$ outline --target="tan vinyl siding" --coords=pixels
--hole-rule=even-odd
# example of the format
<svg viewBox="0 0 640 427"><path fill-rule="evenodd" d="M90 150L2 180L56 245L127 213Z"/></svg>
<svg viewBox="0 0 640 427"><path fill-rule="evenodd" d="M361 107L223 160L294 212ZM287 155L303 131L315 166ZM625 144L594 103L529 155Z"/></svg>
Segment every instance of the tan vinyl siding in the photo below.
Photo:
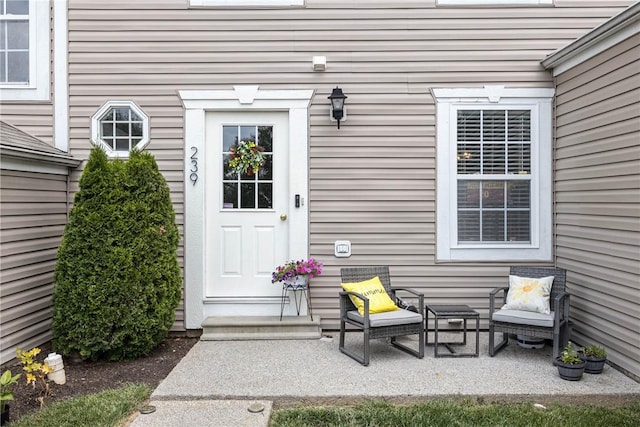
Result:
<svg viewBox="0 0 640 427"><path fill-rule="evenodd" d="M0 315L2 326L0 334L0 365L15 357L14 350L16 346L27 349L48 342L51 337L51 327L53 278L57 251L67 219L67 176L63 175L4 170L0 171L0 215L1 219L0 256Z"/></svg>
<svg viewBox="0 0 640 427"><path fill-rule="evenodd" d="M640 143L640 35L636 35L581 64L557 76L557 129L556 168L557 265L568 269L568 287L572 294L571 307L575 339L581 343L597 343L606 346L610 360L635 375L640 376Z"/></svg>
<svg viewBox="0 0 640 427"><path fill-rule="evenodd" d="M54 146L53 135L54 130L53 121L53 106L50 102L42 103L18 104L14 102L3 102L0 106L0 120L1 120L17 127L21 130L36 137L42 141Z"/></svg>
<svg viewBox="0 0 640 427"><path fill-rule="evenodd" d="M506 283L507 264L435 264L435 105L429 91L432 87L478 86L502 83L510 87L553 87L553 79L538 61L593 28L632 2L628 1L556 1L556 7L435 7L434 0L366 1L307 0L306 7L278 9L187 9L185 0L165 0L148 5L143 2L69 0L70 141L73 155L85 159L89 150L89 117L109 99L134 100L150 117L150 143L147 149L155 155L170 185L181 230L183 225L183 111L176 91L191 89L231 89L233 85L253 84L265 89L312 89L316 91L310 110L310 254L326 263L325 273L312 283L313 310L322 317L325 330L337 328L339 266L389 263L394 284L422 288L431 302L464 302L481 311L485 327L489 289ZM328 94L338 83L348 96L348 119L339 131L327 118ZM353 241L353 257L346 259L333 258L333 242L339 238ZM327 55L327 72L313 73L311 65L312 55Z"/></svg>

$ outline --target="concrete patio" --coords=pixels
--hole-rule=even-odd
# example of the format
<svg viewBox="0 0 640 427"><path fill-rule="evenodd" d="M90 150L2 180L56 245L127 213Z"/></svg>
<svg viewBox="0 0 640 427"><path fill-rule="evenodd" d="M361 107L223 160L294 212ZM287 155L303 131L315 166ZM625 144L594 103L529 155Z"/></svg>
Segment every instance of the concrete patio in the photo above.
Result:
<svg viewBox="0 0 640 427"><path fill-rule="evenodd" d="M406 402L445 397L480 397L487 400L525 400L544 404L556 401L598 401L595 396L611 400L640 400L640 384L607 365L601 375L585 374L581 381L573 382L560 379L551 361L551 347L548 343L543 350L523 349L514 340L493 358L488 356L488 333L480 333L480 358L433 358L433 347L427 347L425 358L420 360L391 347L383 339L372 342L371 365L365 368L338 351L338 333L326 332L321 340L241 341L199 341L152 394L152 403L158 410L154 414L138 416L133 422L134 426L159 425L182 425L200 410L202 425L241 426L266 425L272 405L284 405L302 403L347 403L370 398ZM255 401L265 406L265 412L252 414L246 410ZM356 346L362 334L348 333L347 344ZM467 350L475 346L474 336L470 333ZM180 407L185 413L180 419ZM171 410L163 413L163 407Z"/></svg>

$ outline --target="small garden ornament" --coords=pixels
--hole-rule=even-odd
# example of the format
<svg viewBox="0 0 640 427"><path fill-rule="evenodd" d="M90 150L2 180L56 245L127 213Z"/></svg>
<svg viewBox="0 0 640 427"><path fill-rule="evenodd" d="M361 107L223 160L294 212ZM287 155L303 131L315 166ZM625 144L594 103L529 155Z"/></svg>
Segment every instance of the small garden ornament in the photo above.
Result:
<svg viewBox="0 0 640 427"><path fill-rule="evenodd" d="M582 378L586 364L583 360L581 360L576 349L574 349L571 341L569 341L563 350L560 356L556 358L556 365L558 369L559 376L563 379L571 381L577 381Z"/></svg>

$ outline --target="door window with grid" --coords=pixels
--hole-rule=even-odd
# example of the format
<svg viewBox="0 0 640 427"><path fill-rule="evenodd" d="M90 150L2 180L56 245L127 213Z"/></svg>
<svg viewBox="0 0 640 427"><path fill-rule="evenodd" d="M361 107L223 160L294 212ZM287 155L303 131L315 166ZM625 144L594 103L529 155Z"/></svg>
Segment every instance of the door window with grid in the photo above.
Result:
<svg viewBox="0 0 640 427"><path fill-rule="evenodd" d="M223 209L273 209L273 126L249 125L223 125L223 150L221 158L222 164ZM255 144L255 149L261 152L263 160L256 174L250 167L246 172L237 173L229 164L239 144L251 142Z"/></svg>

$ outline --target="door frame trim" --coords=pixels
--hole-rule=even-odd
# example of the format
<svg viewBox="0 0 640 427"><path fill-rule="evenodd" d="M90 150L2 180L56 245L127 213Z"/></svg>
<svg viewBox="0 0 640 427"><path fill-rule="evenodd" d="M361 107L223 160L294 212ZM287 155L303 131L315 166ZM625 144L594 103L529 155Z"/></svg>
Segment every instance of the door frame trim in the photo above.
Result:
<svg viewBox="0 0 640 427"><path fill-rule="evenodd" d="M257 86L234 86L234 90L178 90L184 109L184 236L185 328L190 329L201 329L206 315L205 293L204 260L205 248L205 213L204 209L205 181L202 175L193 183L193 169L199 165L201 171L203 158L196 155L196 165L192 163L193 148L203 155L206 136L206 112L252 112L284 111L288 112L290 153L289 158L289 195L299 194L306 201L301 208L295 209L293 197L290 197L290 215L289 252L294 259L308 257L308 163L309 107L315 90L262 90ZM295 157L290 154L296 152Z"/></svg>

